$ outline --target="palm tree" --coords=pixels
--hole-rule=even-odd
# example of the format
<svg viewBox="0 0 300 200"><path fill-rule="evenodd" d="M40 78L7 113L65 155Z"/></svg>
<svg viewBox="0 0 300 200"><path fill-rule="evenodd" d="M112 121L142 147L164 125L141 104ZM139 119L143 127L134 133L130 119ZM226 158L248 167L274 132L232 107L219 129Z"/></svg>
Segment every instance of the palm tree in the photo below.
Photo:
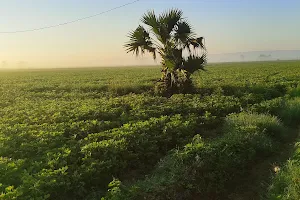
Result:
<svg viewBox="0 0 300 200"><path fill-rule="evenodd" d="M137 56L146 52L153 54L153 59L157 59L157 54L162 58L162 76L156 85L156 91L162 93L169 95L178 92L185 92L192 88L191 74L198 70L203 70L206 63L206 49L204 45L204 37L196 37L196 35L193 31L189 23L183 17L183 11L176 9L171 9L157 16L153 11L149 11L143 16L141 20L144 26L139 25L135 30L129 33L130 40L125 45L127 53L132 52Z"/></svg>

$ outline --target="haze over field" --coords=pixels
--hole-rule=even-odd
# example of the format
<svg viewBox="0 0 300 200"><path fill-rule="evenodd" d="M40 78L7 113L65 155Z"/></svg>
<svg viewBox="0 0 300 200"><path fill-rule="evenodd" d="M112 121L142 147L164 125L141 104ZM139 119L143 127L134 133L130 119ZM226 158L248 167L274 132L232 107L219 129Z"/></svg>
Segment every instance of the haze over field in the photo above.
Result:
<svg viewBox="0 0 300 200"><path fill-rule="evenodd" d="M233 53L221 54L214 54L208 55L209 61L212 62L232 62L261 61L283 60L300 60L300 50L280 50L276 51L262 51L242 52Z"/></svg>
<svg viewBox="0 0 300 200"><path fill-rule="evenodd" d="M143 0L136 3L90 19L59 27L40 31L11 34L0 34L0 68L55 67L99 66L140 65L159 64L159 61L154 62L149 55L142 58L136 58L125 52L123 46L127 39L127 33L138 25L141 16L149 9L153 9L158 13L171 7L181 8L193 26L196 33L205 37L210 62L246 61L259 60L290 59L298 59L300 55L299 51L300 43L299 33L300 29L294 20L300 18L300 2L296 0L283 1L279 0L250 1L240 0L213 0L209 1L191 0L184 1L180 0ZM37 28L57 24L102 12L129 2L129 0L114 0L110 1L98 0L89 0L83 1L75 0L57 1L59 0L29 1L21 4L19 0L2 1L0 22L1 26L0 32L12 31ZM250 52L248 53L236 53L238 52Z"/></svg>

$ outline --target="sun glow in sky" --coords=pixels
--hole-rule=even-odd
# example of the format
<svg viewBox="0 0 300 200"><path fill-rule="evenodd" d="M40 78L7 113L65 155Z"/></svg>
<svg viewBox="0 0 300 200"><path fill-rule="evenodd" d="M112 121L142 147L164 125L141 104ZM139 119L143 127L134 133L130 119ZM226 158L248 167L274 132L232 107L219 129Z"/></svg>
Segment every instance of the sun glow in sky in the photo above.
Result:
<svg viewBox="0 0 300 200"><path fill-rule="evenodd" d="M55 28L32 32L12 34L0 34L0 67L16 67L52 67L101 66L134 65L155 64L150 55L139 58L126 53L123 46L127 39L127 33L138 26L141 17L148 9L153 9L158 13L170 8L178 8L183 10L184 14L193 26L194 30L198 35L206 37L206 44L210 54L267 50L300 50L300 0L294 0L142 0L134 4L87 20ZM129 2L132 0L22 0L3 0L1 3L0 32L29 29L57 24L98 13Z"/></svg>

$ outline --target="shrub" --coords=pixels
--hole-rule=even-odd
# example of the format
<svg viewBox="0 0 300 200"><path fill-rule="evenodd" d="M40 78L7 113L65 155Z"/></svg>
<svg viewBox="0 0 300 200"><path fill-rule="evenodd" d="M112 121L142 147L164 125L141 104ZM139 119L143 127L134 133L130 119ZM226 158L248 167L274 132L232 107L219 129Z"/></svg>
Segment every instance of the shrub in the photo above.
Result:
<svg viewBox="0 0 300 200"><path fill-rule="evenodd" d="M295 127L299 126L300 118L300 98L293 98L295 99L288 100L286 103L286 104L279 114L280 118L283 120L286 125L290 126Z"/></svg>
<svg viewBox="0 0 300 200"><path fill-rule="evenodd" d="M300 97L300 86L298 86L298 87L290 89L288 92L288 94L292 97Z"/></svg>
<svg viewBox="0 0 300 200"><path fill-rule="evenodd" d="M83 160L82 171L84 182L92 187L97 185L99 188L103 188L115 177L125 176L130 171L141 172L145 172L152 166L171 149L184 144L195 135L195 131L197 126L197 118L194 116L187 117L184 121L181 115L176 115L171 117L163 116L159 118L152 118L146 121L123 125L123 127L114 129L106 132L91 134L86 138L81 149L84 157Z"/></svg>
<svg viewBox="0 0 300 200"><path fill-rule="evenodd" d="M195 136L193 141L185 146L184 150L175 151L160 162L156 169L149 177L132 185L121 185L108 192L106 199L118 200L125 199L137 200L140 199L158 200L169 199L191 199L196 196L200 199L209 199L220 198L225 195L226 188L236 178L240 177L245 174L248 165L257 159L262 158L275 152L276 148L276 139L281 137L280 131L283 129L281 124L276 117L265 115L241 113L228 116L224 128L225 133L224 136L209 143L204 142L200 136Z"/></svg>
<svg viewBox="0 0 300 200"><path fill-rule="evenodd" d="M284 107L286 102L286 98L280 97L270 100L267 100L253 105L249 110L251 110L255 112L262 113L268 113L272 115L278 116L280 112Z"/></svg>
<svg viewBox="0 0 300 200"><path fill-rule="evenodd" d="M286 165L284 166L282 170L280 170L278 174L276 174L274 178L273 183L270 188L268 198L271 200L299 200L300 198L300 142L298 142L295 146L295 151L291 160L287 161Z"/></svg>

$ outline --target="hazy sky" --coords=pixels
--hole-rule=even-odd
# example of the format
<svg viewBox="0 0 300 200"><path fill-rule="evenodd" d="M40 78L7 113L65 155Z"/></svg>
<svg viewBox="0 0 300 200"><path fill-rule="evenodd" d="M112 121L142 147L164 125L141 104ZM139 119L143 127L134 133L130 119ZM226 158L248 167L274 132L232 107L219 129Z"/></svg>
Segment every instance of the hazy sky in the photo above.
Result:
<svg viewBox="0 0 300 200"><path fill-rule="evenodd" d="M0 64L8 66L22 65L38 67L51 66L93 66L116 65L147 64L153 63L150 57L138 59L124 51L123 44L127 41L126 34L131 30L136 28L143 13L150 9L154 9L158 13L169 8L179 8L184 11L184 15L188 18L197 34L206 38L206 44L210 54L265 50L293 50L300 49L300 0L295 0L142 0L134 4L105 14L97 17L56 28L33 32L10 34L0 34ZM0 32L28 29L57 24L98 13L129 2L133 0L2 0L0 10Z"/></svg>

